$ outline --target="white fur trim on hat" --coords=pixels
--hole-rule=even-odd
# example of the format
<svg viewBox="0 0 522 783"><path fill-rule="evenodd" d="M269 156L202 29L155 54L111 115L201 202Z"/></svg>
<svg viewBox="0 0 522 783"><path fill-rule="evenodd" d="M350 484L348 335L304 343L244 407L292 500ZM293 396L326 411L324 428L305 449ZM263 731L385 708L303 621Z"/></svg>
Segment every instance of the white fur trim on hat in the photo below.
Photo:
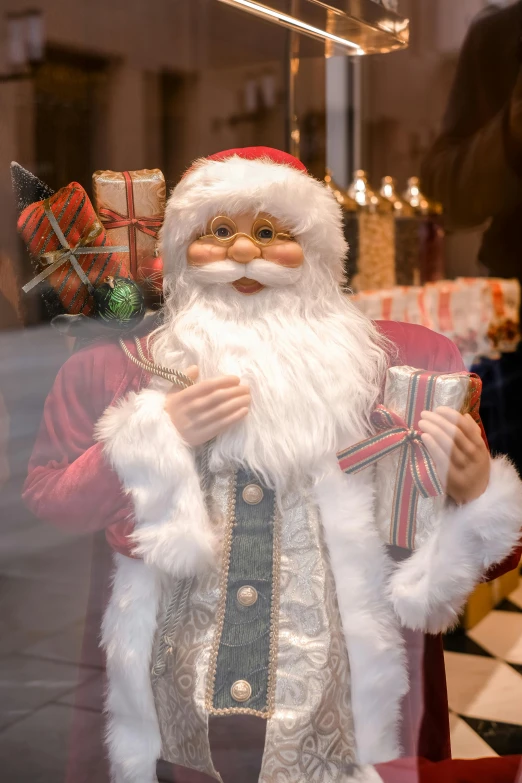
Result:
<svg viewBox="0 0 522 783"><path fill-rule="evenodd" d="M306 173L286 164L276 163L268 157L251 160L235 155L225 160L199 159L174 189L168 201L161 235L162 255L166 280L170 275L174 281L185 267L187 245L205 231L210 220L218 214L234 215L251 211L255 213L265 212L282 221L302 245L306 257L319 257L339 281L343 272L343 261L347 250L342 221L342 210L327 187Z"/></svg>

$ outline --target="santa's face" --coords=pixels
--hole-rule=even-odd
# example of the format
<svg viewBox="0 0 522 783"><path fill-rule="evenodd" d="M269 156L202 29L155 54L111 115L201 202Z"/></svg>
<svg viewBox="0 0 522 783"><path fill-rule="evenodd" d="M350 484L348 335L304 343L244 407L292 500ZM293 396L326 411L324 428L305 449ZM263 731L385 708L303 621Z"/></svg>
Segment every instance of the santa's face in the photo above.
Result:
<svg viewBox="0 0 522 783"><path fill-rule="evenodd" d="M281 222L266 213L254 214L250 212L228 216L217 215L208 223L206 233L190 244L187 251L187 265L200 282L231 284L240 294L250 296L258 293L268 286L279 286L290 285L299 279L304 258L301 246Z"/></svg>
<svg viewBox="0 0 522 783"><path fill-rule="evenodd" d="M190 243L178 249L179 270L167 282L164 322L153 338L153 359L158 364L177 369L197 364L202 381L222 375L236 375L249 386L252 400L248 416L218 436L212 448L211 471L247 464L269 483L281 489L316 474L325 459L347 444L361 440L370 431L369 417L379 393L387 359L377 340L373 324L342 294L332 270L330 256L337 249L327 243L320 218L312 213L299 227L297 237L290 236L291 225L251 206L249 213L237 214L231 209L226 217L216 213ZM337 223L331 229L336 232L339 252L345 245Z"/></svg>

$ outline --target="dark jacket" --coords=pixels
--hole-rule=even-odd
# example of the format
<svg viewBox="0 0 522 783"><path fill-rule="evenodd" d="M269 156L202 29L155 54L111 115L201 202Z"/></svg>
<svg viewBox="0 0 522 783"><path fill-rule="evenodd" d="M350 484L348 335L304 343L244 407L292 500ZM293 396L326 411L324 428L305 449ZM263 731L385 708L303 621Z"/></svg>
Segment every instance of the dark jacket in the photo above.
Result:
<svg viewBox="0 0 522 783"><path fill-rule="evenodd" d="M443 121L442 131L424 161L421 174L423 191L431 198L443 203L448 228L457 229L487 226L479 258L493 275L522 278L522 152L511 138L507 121L510 98L521 66L520 41L522 34L522 1L503 8L491 6L475 18L460 53L456 75Z"/></svg>

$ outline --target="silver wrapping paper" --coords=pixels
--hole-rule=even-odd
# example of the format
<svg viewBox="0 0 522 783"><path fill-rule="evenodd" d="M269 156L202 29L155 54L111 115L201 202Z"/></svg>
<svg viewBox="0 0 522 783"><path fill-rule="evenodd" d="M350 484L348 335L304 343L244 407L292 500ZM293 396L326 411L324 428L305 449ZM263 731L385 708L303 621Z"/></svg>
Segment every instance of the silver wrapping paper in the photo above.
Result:
<svg viewBox="0 0 522 783"><path fill-rule="evenodd" d="M391 534L391 517L400 452L397 451L378 462L376 468L376 520L381 537L387 544L394 543ZM446 406L465 413L469 405L470 379L466 374L440 374L437 377L432 410L440 406ZM390 367L387 373L383 405L405 419L410 380L416 369L408 366ZM414 544L414 549L420 547L430 536L436 527L442 511L447 500L445 495L432 498L419 497L417 508Z"/></svg>

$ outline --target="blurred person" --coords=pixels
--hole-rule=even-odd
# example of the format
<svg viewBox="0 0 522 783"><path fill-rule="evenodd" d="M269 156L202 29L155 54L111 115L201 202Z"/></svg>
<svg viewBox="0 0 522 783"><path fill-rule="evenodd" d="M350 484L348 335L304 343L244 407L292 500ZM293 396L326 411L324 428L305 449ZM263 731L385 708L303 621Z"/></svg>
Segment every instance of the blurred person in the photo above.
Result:
<svg viewBox="0 0 522 783"><path fill-rule="evenodd" d="M451 230L486 227L479 258L491 276L522 278L522 0L514 3L499 3L489 6L473 21L462 48L455 77L440 134L426 156L422 166L422 187L426 195L442 203L447 224Z"/></svg>
<svg viewBox="0 0 522 783"><path fill-rule="evenodd" d="M102 641L107 657L108 746L114 783L153 783L158 757L176 765L175 783L202 783L221 774L225 783L315 783L318 770L325 781L372 780L372 765L406 754L438 761L450 756L447 695L440 632L453 625L476 582L514 567L519 557L521 481L506 459L490 457L476 421L448 408L423 413L419 428L450 495L434 535L412 555L387 549L380 540L374 515L375 487L371 470L349 476L340 471L335 452L365 438L390 364L408 365L432 371L457 372L465 370L456 345L420 326L369 322L340 291L346 247L339 204L294 156L267 148L231 150L197 161L171 193L162 234L166 297L161 326L141 343L100 342L76 352L60 371L47 403L25 486L25 501L37 516L73 530L104 530L116 554L112 595L103 621ZM184 372L190 383L181 390L133 360L138 346L158 366ZM207 469L201 449L210 443Z"/></svg>
<svg viewBox="0 0 522 783"><path fill-rule="evenodd" d="M473 21L463 45L440 134L424 159L421 172L422 187L426 195L442 203L447 227L454 231L484 227L479 257L484 273L491 276L522 279L522 3L518 2L498 2L487 7ZM475 369L481 376L484 384L481 413L492 450L509 454L520 471L522 467L522 417L519 412L519 391L522 380L522 353L520 346L517 353L503 355L500 361L483 360Z"/></svg>

